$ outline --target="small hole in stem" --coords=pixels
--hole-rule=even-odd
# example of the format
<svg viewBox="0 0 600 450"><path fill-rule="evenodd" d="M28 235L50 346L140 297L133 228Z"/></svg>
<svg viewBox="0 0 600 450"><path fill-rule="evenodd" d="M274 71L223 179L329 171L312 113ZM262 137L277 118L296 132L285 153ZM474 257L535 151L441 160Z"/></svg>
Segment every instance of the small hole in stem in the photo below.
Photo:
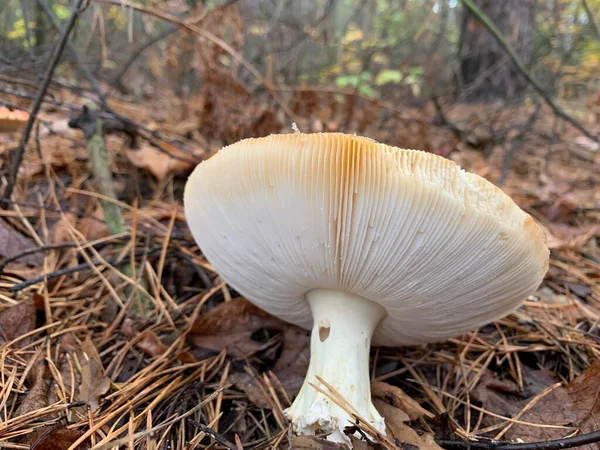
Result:
<svg viewBox="0 0 600 450"><path fill-rule="evenodd" d="M330 327L328 326L320 326L319 329L319 338L321 342L324 342L328 337L330 333Z"/></svg>

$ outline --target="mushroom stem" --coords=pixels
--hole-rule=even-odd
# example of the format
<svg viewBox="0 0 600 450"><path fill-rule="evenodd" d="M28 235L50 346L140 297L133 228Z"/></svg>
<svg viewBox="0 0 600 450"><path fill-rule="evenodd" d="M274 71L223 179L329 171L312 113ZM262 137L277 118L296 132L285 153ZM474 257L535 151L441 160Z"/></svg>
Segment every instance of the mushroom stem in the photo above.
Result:
<svg viewBox="0 0 600 450"><path fill-rule="evenodd" d="M305 381L297 397L290 408L284 412L291 421L296 434L314 434L318 431L326 433L329 441L349 443L349 438L343 433L344 427L352 425L355 421L351 415L325 395L314 388L310 383L320 387L324 392L329 391L316 377L320 377L335 389L352 407L359 416L367 421L377 429L385 434L385 423L371 402L371 395L369 373L369 359L371 339L374 330L386 313L383 307L362 297L344 292L324 289L316 289L307 293L306 297L311 307L313 316L313 326L311 338L311 357Z"/></svg>

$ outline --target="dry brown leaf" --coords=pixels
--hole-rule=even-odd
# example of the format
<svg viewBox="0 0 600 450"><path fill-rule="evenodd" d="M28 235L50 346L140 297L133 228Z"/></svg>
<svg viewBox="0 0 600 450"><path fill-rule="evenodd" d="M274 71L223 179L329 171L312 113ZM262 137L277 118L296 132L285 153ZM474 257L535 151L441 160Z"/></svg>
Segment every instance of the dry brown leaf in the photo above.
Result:
<svg viewBox="0 0 600 450"><path fill-rule="evenodd" d="M126 155L129 161L135 166L147 170L159 181L163 181L172 175L189 172L196 164L193 157L169 143L162 141L161 145L164 151L161 151L155 147L147 143L142 143L138 149L126 149Z"/></svg>
<svg viewBox="0 0 600 450"><path fill-rule="evenodd" d="M23 128L25 124L29 118L29 113L25 111L19 110L12 110L6 107L0 107L0 132L11 132L18 131Z"/></svg>
<svg viewBox="0 0 600 450"><path fill-rule="evenodd" d="M164 354L168 349L167 345L163 343L157 335L151 330L145 330L135 345L138 348L150 356L158 356ZM139 336L140 334L139 330L135 327L133 320L126 318L123 322L121 330L126 337L133 338ZM196 358L188 352L183 351L178 354L178 358L185 363L192 363L196 362Z"/></svg>
<svg viewBox="0 0 600 450"><path fill-rule="evenodd" d="M442 450L436 443L433 436L427 433L419 434L407 424L408 415L400 409L387 403L380 399L376 398L373 402L375 407L384 418L388 432L388 437L400 448L404 448L407 444L415 447L420 450Z"/></svg>
<svg viewBox="0 0 600 450"><path fill-rule="evenodd" d="M43 357L39 357L28 375L28 380L32 386L27 395L19 407L16 415L20 416L45 407L49 405L48 397L50 381L48 380L49 374L47 371L47 366Z"/></svg>
<svg viewBox="0 0 600 450"><path fill-rule="evenodd" d="M295 450L341 450L349 448L343 445L332 442L312 436L294 436L291 440L291 447Z"/></svg>
<svg viewBox="0 0 600 450"><path fill-rule="evenodd" d="M0 218L0 258L7 258L16 256L26 251L37 247L33 241L24 236L3 220ZM43 252L39 252L19 258L19 262L22 264L28 264L38 266L43 263Z"/></svg>
<svg viewBox="0 0 600 450"><path fill-rule="evenodd" d="M564 224L547 224L543 227L546 234L546 243L549 249L577 249L582 247L593 237L600 235L600 225L594 224L589 224L578 227L571 226Z"/></svg>
<svg viewBox="0 0 600 450"><path fill-rule="evenodd" d="M247 357L265 348L265 343L254 341L251 336L259 330L265 328L281 331L283 349L272 370L290 398L300 391L308 367L309 359L310 337L306 331L271 316L243 298L239 297L219 305L199 317L194 324L188 339L194 346L219 351L226 348L229 354L235 357ZM251 402L262 408L271 408L272 404L267 397L261 380L245 372L231 374L229 379L247 394Z"/></svg>
<svg viewBox="0 0 600 450"><path fill-rule="evenodd" d="M421 407L419 403L410 397L400 388L381 381L374 381L371 383L372 395L373 397L378 398L403 411L407 414L411 421L415 420L424 416L432 419L435 415Z"/></svg>
<svg viewBox="0 0 600 450"><path fill-rule="evenodd" d="M593 431L599 429L600 417L600 360L595 360L583 374L575 379L564 388L555 389L539 401L532 409L521 416L520 420L527 422L578 427L582 433ZM568 430L535 427L522 425L514 425L505 436L509 439L522 439L526 442L541 441L561 438L568 434ZM598 450L597 445L579 447L583 450ZM519 404L519 410L526 404L527 400Z"/></svg>
<svg viewBox="0 0 600 450"><path fill-rule="evenodd" d="M104 219L104 213L100 204L98 204L91 216L84 217L76 228L88 241L96 240L108 236L108 229ZM65 222L64 226L68 226Z"/></svg>
<svg viewBox="0 0 600 450"><path fill-rule="evenodd" d="M22 301L15 305L0 311L0 344L12 341L16 338L30 332L35 329L36 319L36 305L34 297L29 299ZM31 342L32 338L28 337L19 341L16 345L21 347Z"/></svg>
<svg viewBox="0 0 600 450"><path fill-rule="evenodd" d="M109 391L111 383L110 378L107 377L101 362L98 352L89 335L88 335L81 348L82 352L80 361L81 367L81 383L79 387L79 396L80 400L85 401L90 407L93 412L99 408L100 401L100 397Z"/></svg>
<svg viewBox="0 0 600 450"><path fill-rule="evenodd" d="M54 425L50 426L46 426L39 429L27 436L24 443L29 444L31 450L66 450L70 448L72 444L76 442L84 433L83 431L73 430L68 429L61 425ZM75 447L75 450L86 450L90 448L89 440L88 442L87 440Z"/></svg>
<svg viewBox="0 0 600 450"><path fill-rule="evenodd" d="M271 316L258 308L243 298L239 297L228 302L223 303L213 308L208 312L200 316L194 323L188 339L194 346L220 351L227 348L229 354L235 357L246 357L264 348L264 344L251 339L252 334L262 328L284 329L288 324Z"/></svg>

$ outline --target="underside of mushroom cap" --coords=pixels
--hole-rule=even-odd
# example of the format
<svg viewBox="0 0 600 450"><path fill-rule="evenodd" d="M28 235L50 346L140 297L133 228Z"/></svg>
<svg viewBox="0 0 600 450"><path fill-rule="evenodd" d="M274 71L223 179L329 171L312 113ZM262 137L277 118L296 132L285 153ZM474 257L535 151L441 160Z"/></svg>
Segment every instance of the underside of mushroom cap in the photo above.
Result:
<svg viewBox="0 0 600 450"><path fill-rule="evenodd" d="M539 286L547 269L549 255L541 228L506 195L489 181L464 171L452 161L430 153L387 146L366 138L334 133L308 134L296 133L242 141L224 148L195 169L186 186L184 198L186 216L194 238L216 271L236 290L258 306L276 316L306 328L312 325L311 310L304 296L313 289L342 290L383 305L387 313L372 336L374 345L405 345L439 341L465 332L508 314Z"/></svg>

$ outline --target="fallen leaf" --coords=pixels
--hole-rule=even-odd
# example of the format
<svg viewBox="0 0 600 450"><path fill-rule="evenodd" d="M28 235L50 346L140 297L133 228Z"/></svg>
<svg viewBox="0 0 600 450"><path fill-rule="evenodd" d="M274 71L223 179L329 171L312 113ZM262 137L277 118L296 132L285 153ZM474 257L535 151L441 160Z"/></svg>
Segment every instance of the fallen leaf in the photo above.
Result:
<svg viewBox="0 0 600 450"><path fill-rule="evenodd" d="M563 438L577 427L582 433L597 430L600 426L600 360L595 360L585 372L566 386L554 389L538 401L531 409L520 416L518 420L530 423L573 427L569 429L546 428L517 424L513 424L503 438L510 440L521 439L526 442L544 441ZM489 375L484 375L479 385L471 392L472 398L480 401L486 410L509 417L514 417L530 402L532 397L542 391L542 387L553 385L555 381L545 372L531 370L531 375L523 375L530 382L521 393L516 385L508 381L493 381ZM499 419L488 419L484 420L486 426L498 423ZM597 446L589 445L580 448L587 450L597 450Z"/></svg>
<svg viewBox="0 0 600 450"><path fill-rule="evenodd" d="M146 170L152 174L158 181L163 181L172 175L189 172L197 163L194 157L184 152L172 144L162 141L161 142L162 151L152 145L145 143L140 145L140 148L126 150L126 155L129 161L135 166Z"/></svg>
<svg viewBox="0 0 600 450"><path fill-rule="evenodd" d="M582 375L576 378L565 387L556 389L541 399L532 409L521 416L520 420L528 422L574 427L579 428L582 433L597 430L600 419L600 360L595 360ZM557 439L565 437L570 430L535 427L515 424L505 436L509 439L520 438L527 442ZM598 450L598 445L587 445L579 448L589 450ZM519 407L524 406L525 401Z"/></svg>
<svg viewBox="0 0 600 450"><path fill-rule="evenodd" d="M19 110L13 110L6 107L0 107L0 132L11 132L18 131L24 127L29 118L29 113L25 111Z"/></svg>
<svg viewBox="0 0 600 450"><path fill-rule="evenodd" d="M0 344L9 342L35 329L36 319L36 311L35 300L33 297L29 299L22 301L15 305L0 311ZM17 347L23 347L31 342L32 337L26 337L17 342Z"/></svg>
<svg viewBox="0 0 600 450"><path fill-rule="evenodd" d="M24 444L25 443L30 445L30 450L67 450L85 433L82 431L68 429L61 425L53 425L51 426L45 426L35 431L26 437ZM86 450L90 448L90 442L87 440L75 447L75 450Z"/></svg>
<svg viewBox="0 0 600 450"><path fill-rule="evenodd" d="M300 390L304 382L310 360L310 336L307 331L297 327L288 325L283 331L283 348L280 356L274 366L272 371L279 381L290 398L294 397Z"/></svg>
<svg viewBox="0 0 600 450"><path fill-rule="evenodd" d="M0 218L0 257L4 258L8 258L16 256L28 250L36 248L37 246L33 241L26 237L16 230L5 221ZM24 256L17 261L23 264L28 264L38 266L43 263L43 252L39 252Z"/></svg>
<svg viewBox="0 0 600 450"><path fill-rule="evenodd" d="M281 330L289 325L284 322L271 316L243 298L239 297L220 304L198 318L193 325L188 340L195 346L213 350L219 352L226 348L232 357L248 357L263 348L265 344L251 339L251 335L262 328L272 328Z"/></svg>
<svg viewBox="0 0 600 450"><path fill-rule="evenodd" d="M332 442L312 436L294 436L291 440L291 448L298 450L341 450L349 448L343 445Z"/></svg>
<svg viewBox="0 0 600 450"><path fill-rule="evenodd" d="M104 219L104 213L100 204L98 204L92 214L83 218L76 228L88 241L96 240L108 236L108 229ZM70 235L69 236L69 240L71 240ZM68 226L66 223L64 226Z"/></svg>
<svg viewBox="0 0 600 450"><path fill-rule="evenodd" d="M168 349L167 345L163 343L157 335L151 330L145 330L140 338L140 332L135 326L133 320L126 318L121 326L121 330L126 337L138 339L134 345L145 353L150 356L158 356L164 354ZM195 357L188 352L185 351L178 354L178 358L185 363L193 363L197 361Z"/></svg>
<svg viewBox="0 0 600 450"><path fill-rule="evenodd" d="M421 407L420 404L409 396L400 388L381 381L373 381L371 384L372 395L374 398L378 398L403 411L406 413L411 421L416 420L424 416L432 419L435 415Z"/></svg>
<svg viewBox="0 0 600 450"><path fill-rule="evenodd" d="M405 448L408 446L413 446L420 450L442 450L436 443L433 436L428 433L420 434L407 424L409 419L407 414L402 410L383 401L377 398L372 402L376 408L385 420L386 425L388 432L388 437L400 448Z"/></svg>
<svg viewBox="0 0 600 450"><path fill-rule="evenodd" d="M580 226L571 226L567 224L557 223L553 224L540 224L546 235L546 244L549 249L577 249L582 247L591 239L596 236L600 235L600 225L596 224L588 224Z"/></svg>
<svg viewBox="0 0 600 450"><path fill-rule="evenodd" d="M46 363L44 357L39 357L28 375L28 380L32 386L27 395L19 407L15 415L20 416L45 407L49 405L48 397L50 382Z"/></svg>
<svg viewBox="0 0 600 450"><path fill-rule="evenodd" d="M297 394L303 383L309 363L310 338L307 331L271 316L243 298L239 297L220 304L198 318L194 324L188 339L194 346L213 350L217 352L226 349L232 357L245 358L265 348L265 343L253 340L253 334L265 328L281 332L282 348L281 354L273 366L272 371L290 398ZM246 372L230 374L230 379L237 387L245 392L252 403L261 408L271 408L271 403L266 396L262 380Z"/></svg>
<svg viewBox="0 0 600 450"><path fill-rule="evenodd" d="M88 335L81 348L82 352L80 361L81 367L81 384L79 387L79 396L80 400L85 401L90 407L93 413L99 408L100 401L99 400L101 396L107 393L111 386L110 378L106 376L101 360L95 346Z"/></svg>

